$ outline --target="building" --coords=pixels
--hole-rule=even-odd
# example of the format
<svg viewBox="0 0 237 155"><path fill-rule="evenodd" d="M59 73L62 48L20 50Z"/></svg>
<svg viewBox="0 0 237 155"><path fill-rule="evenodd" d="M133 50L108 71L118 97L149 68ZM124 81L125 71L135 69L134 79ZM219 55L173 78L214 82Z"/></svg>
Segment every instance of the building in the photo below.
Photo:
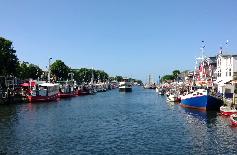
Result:
<svg viewBox="0 0 237 155"><path fill-rule="evenodd" d="M217 55L217 66L216 70L217 78L216 82L218 85L218 90L220 93L229 94L231 95L236 87L230 83L232 80L236 80L237 76L237 55L225 55L220 52L221 53Z"/></svg>

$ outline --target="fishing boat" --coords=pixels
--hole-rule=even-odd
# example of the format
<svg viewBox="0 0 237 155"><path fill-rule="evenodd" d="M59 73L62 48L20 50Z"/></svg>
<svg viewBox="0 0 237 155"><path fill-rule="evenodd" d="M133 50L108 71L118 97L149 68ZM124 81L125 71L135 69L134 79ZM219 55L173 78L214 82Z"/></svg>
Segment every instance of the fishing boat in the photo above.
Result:
<svg viewBox="0 0 237 155"><path fill-rule="evenodd" d="M149 82L144 85L144 89L156 89L156 84L154 82L152 77L151 76L150 74L148 80L148 81Z"/></svg>
<svg viewBox="0 0 237 155"><path fill-rule="evenodd" d="M27 97L28 101L31 102L43 102L54 101L58 99L59 87L59 85L58 84L48 83L41 83L43 84L38 84L34 85L30 91L30 93Z"/></svg>
<svg viewBox="0 0 237 155"><path fill-rule="evenodd" d="M185 107L190 108L201 110L205 110L203 111L210 110L219 110L223 103L224 102L220 99L216 97L209 95L208 90L204 89L196 89L191 93L181 96L181 106Z"/></svg>
<svg viewBox="0 0 237 155"><path fill-rule="evenodd" d="M231 116L230 114L230 119L231 123L233 126L237 126L237 114L232 114Z"/></svg>
<svg viewBox="0 0 237 155"><path fill-rule="evenodd" d="M168 102L179 102L180 100L179 96L175 94L172 94L168 96L167 99Z"/></svg>
<svg viewBox="0 0 237 155"><path fill-rule="evenodd" d="M165 90L166 89L160 88L158 92L159 95L164 95L166 93Z"/></svg>
<svg viewBox="0 0 237 155"><path fill-rule="evenodd" d="M221 106L220 109L220 113L225 116L229 116L233 114L237 114L237 110L233 108L226 106Z"/></svg>
<svg viewBox="0 0 237 155"><path fill-rule="evenodd" d="M128 78L123 78L123 79L119 84L119 91L122 92L132 92L132 85Z"/></svg>
<svg viewBox="0 0 237 155"><path fill-rule="evenodd" d="M78 94L78 92L76 88L74 88L74 81L58 81L59 85L60 83L59 92L59 98L67 98L71 97L79 95Z"/></svg>

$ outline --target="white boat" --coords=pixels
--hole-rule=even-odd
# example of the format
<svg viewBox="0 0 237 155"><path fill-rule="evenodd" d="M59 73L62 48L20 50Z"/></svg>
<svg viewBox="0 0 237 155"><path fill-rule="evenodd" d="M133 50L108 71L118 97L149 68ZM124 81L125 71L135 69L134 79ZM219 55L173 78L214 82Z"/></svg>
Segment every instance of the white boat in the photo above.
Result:
<svg viewBox="0 0 237 155"><path fill-rule="evenodd" d="M227 116L229 116L233 114L237 114L237 110L234 108L232 108L228 106L221 106L220 109L221 114Z"/></svg>
<svg viewBox="0 0 237 155"><path fill-rule="evenodd" d="M150 76L152 75L149 75L148 84L147 82L144 86L144 89L156 89L156 85L155 82L154 82L152 77Z"/></svg>
<svg viewBox="0 0 237 155"><path fill-rule="evenodd" d="M180 101L180 97L179 99L178 95L174 94L169 94L171 95L167 96L167 101L172 102L179 102Z"/></svg>
<svg viewBox="0 0 237 155"><path fill-rule="evenodd" d="M132 90L132 85L130 81L128 80L130 79L124 78L122 79L124 80L119 83L119 91L122 92L131 92Z"/></svg>

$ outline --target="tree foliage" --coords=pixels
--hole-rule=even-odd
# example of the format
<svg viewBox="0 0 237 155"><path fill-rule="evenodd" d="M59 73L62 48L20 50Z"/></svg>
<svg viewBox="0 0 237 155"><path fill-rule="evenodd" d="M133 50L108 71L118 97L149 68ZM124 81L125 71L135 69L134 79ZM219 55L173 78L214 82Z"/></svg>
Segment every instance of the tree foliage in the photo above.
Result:
<svg viewBox="0 0 237 155"><path fill-rule="evenodd" d="M73 71L74 75L74 79L80 83L90 83L92 79L92 75L93 77L94 75L93 82L104 82L108 80L109 79L109 75L105 72L100 70L89 69L85 68L80 68L82 69L74 69Z"/></svg>
<svg viewBox="0 0 237 155"><path fill-rule="evenodd" d="M23 62L19 64L17 68L17 77L21 79L30 79L28 78L37 79L39 77L41 77L42 73L43 72L41 68L40 68L36 65L32 64L29 64L28 62Z"/></svg>
<svg viewBox="0 0 237 155"><path fill-rule="evenodd" d="M171 73L173 73L173 76L176 80L177 78L180 73L180 71L179 70L175 70Z"/></svg>
<svg viewBox="0 0 237 155"><path fill-rule="evenodd" d="M171 75L166 75L161 78L161 82L171 81L176 80L181 72L178 70L174 70Z"/></svg>
<svg viewBox="0 0 237 155"><path fill-rule="evenodd" d="M12 42L4 38L0 37L0 69L0 75L5 75L3 76L11 75L15 75L16 73L17 68L18 64L18 59L16 55L16 51L13 49Z"/></svg>
<svg viewBox="0 0 237 155"><path fill-rule="evenodd" d="M56 76L56 80L65 80L69 78L68 73L70 72L70 68L61 60L56 60L50 67L51 73L55 78Z"/></svg>
<svg viewBox="0 0 237 155"><path fill-rule="evenodd" d="M161 80L163 82L167 81L174 80L174 76L172 75L166 75L162 77Z"/></svg>

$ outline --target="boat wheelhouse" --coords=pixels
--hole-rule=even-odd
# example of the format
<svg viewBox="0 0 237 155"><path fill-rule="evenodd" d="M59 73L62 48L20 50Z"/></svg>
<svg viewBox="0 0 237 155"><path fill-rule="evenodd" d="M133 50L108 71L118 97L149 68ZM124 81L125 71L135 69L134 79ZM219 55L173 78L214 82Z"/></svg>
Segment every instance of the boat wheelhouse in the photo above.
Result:
<svg viewBox="0 0 237 155"><path fill-rule="evenodd" d="M78 94L78 92L76 88L74 88L74 81L72 80L68 81L58 81L59 85L60 85L59 90L59 98L67 98L71 97L79 95Z"/></svg>
<svg viewBox="0 0 237 155"><path fill-rule="evenodd" d="M31 102L43 102L54 101L58 99L59 87L59 85L58 84L48 83L40 83L42 84L38 84L34 85L30 91L29 95L27 97L28 101Z"/></svg>

